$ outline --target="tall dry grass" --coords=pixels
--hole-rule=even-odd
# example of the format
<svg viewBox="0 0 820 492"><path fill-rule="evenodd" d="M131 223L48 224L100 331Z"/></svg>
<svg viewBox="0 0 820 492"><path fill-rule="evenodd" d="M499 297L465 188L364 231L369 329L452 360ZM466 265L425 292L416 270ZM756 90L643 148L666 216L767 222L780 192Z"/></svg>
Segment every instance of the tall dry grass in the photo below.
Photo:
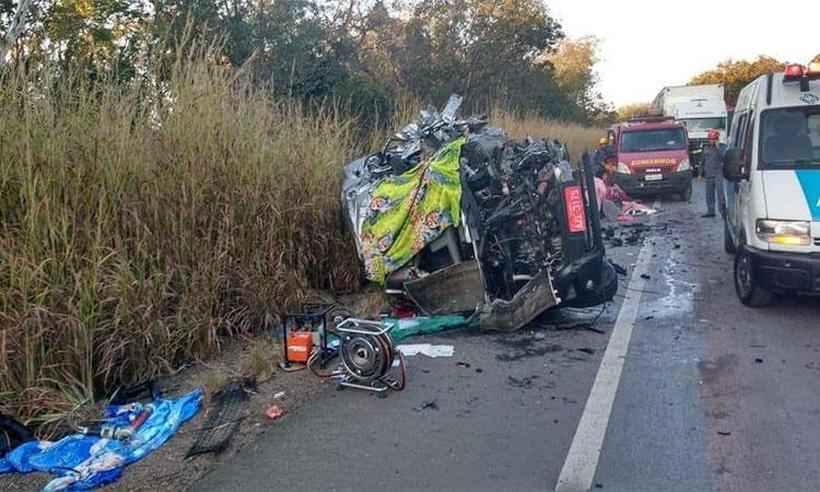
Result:
<svg viewBox="0 0 820 492"><path fill-rule="evenodd" d="M224 338L272 328L280 314L312 289L349 290L358 287L359 269L353 242L341 232L340 167L363 148L378 149L389 132L377 131L364 141L352 122L331 109L307 112L294 102L275 101L243 79L242 74L226 69L205 49L194 57L179 57L147 74L141 82L125 84L70 73L46 78L22 71L3 74L0 87L0 302L0 411L39 425L60 419L80 401L93 401L119 384L141 380L176 369L183 362L215 354ZM601 131L494 110L491 123L516 136L547 136L564 140L575 153L593 146ZM401 100L391 128L411 120L419 104Z"/></svg>
<svg viewBox="0 0 820 492"><path fill-rule="evenodd" d="M573 161L579 160L584 152L594 149L602 137L606 136L606 129L583 126L576 123L545 119L536 115L528 114L521 115L498 108L494 108L490 113L490 124L503 128L510 136L520 139L528 136L537 137L548 137L552 139L557 139L568 146Z"/></svg>
<svg viewBox="0 0 820 492"><path fill-rule="evenodd" d="M310 289L350 289L358 284L359 269L353 243L342 234L339 196L340 168L354 150L352 124L331 111L307 114L297 104L275 101L202 53L194 58L179 58L167 67L168 81L123 85L104 80L93 83L75 73L48 81L20 72L7 74L0 88L0 350L0 410L40 424L62 415L78 401L94 399L115 385L143 379L176 368L181 362L214 354L223 337L271 328L279 313Z"/></svg>

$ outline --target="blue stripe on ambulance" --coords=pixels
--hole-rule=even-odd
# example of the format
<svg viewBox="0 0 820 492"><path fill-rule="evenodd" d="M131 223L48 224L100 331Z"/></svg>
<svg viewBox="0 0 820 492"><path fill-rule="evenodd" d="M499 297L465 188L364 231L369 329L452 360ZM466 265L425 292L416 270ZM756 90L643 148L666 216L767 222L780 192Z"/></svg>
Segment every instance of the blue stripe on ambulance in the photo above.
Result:
<svg viewBox="0 0 820 492"><path fill-rule="evenodd" d="M820 221L820 170L796 170L795 172L806 199L813 221Z"/></svg>

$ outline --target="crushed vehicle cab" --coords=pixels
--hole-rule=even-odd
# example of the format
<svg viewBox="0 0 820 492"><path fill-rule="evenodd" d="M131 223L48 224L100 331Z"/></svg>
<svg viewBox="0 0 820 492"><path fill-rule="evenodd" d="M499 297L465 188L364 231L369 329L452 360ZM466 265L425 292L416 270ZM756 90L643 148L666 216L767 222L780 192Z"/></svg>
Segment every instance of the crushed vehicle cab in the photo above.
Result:
<svg viewBox="0 0 820 492"><path fill-rule="evenodd" d="M369 280L384 284L386 292L412 301L424 314L473 313L484 329L515 330L529 323L544 311L560 305L582 307L599 305L612 299L617 289L617 275L605 257L590 161L585 157L582 169L572 169L566 148L558 142L545 140L512 141L501 129L487 127L485 118L462 120L455 117L461 99L454 95L441 113L431 110L390 139L382 151L348 164L341 197Z"/></svg>
<svg viewBox="0 0 820 492"><path fill-rule="evenodd" d="M689 147L687 133L685 127L671 118L661 117L647 117L632 120L614 127L615 150L617 154L618 164L614 180L630 197L651 194L677 194L683 202L691 199L692 187L692 175L689 157Z"/></svg>
<svg viewBox="0 0 820 492"><path fill-rule="evenodd" d="M772 303L775 294L805 293L820 294L820 64L814 63L806 67L799 65L787 65L785 72L761 76L741 91L735 111L724 168L727 209L725 216L725 247L728 253L735 253L734 270L736 292L743 304L758 307Z"/></svg>

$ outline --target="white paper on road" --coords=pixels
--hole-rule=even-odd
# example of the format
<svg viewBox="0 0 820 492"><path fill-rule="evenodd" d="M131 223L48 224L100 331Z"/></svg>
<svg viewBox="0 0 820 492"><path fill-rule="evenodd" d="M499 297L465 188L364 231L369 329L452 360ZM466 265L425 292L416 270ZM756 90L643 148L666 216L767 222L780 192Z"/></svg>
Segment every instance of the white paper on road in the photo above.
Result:
<svg viewBox="0 0 820 492"><path fill-rule="evenodd" d="M415 344L398 345L397 348L406 356L424 355L432 358L445 357L452 357L454 354L454 347L450 345Z"/></svg>

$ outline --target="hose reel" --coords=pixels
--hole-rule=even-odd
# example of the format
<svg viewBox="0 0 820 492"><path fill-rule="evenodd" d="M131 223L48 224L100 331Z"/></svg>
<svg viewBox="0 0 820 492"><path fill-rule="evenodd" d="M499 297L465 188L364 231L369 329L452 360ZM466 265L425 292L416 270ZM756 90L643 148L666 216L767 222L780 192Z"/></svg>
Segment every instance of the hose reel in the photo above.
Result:
<svg viewBox="0 0 820 492"><path fill-rule="evenodd" d="M376 321L348 318L335 326L332 330L339 339L338 354L342 363L338 369L330 374L319 374L314 367L318 359L311 358L308 364L317 375L336 379L340 386L367 390L381 393L390 389L400 391L404 389L406 380L404 356L397 350L389 333L392 328Z"/></svg>

